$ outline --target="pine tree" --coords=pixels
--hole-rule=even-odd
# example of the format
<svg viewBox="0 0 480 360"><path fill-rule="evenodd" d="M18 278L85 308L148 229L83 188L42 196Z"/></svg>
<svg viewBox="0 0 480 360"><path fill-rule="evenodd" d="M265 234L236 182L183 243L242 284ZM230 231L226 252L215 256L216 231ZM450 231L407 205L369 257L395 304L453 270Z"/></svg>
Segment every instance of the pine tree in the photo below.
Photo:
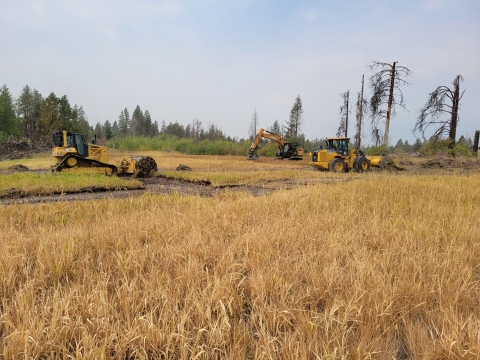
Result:
<svg viewBox="0 0 480 360"><path fill-rule="evenodd" d="M148 110L146 110L144 114L144 128L143 130L144 136L152 137L155 136L152 132L152 123L151 116Z"/></svg>
<svg viewBox="0 0 480 360"><path fill-rule="evenodd" d="M73 131L75 130L72 121L72 109L69 103L68 99L66 95L59 99L59 115L61 119L62 123L62 129L68 130L69 131Z"/></svg>
<svg viewBox="0 0 480 360"><path fill-rule="evenodd" d="M274 123L270 129L270 133L271 132L278 135L281 134L281 131L279 123L276 119L274 122Z"/></svg>
<svg viewBox="0 0 480 360"><path fill-rule="evenodd" d="M46 136L50 135L54 131L63 130L63 120L60 114L60 100L53 92L43 101L41 108L41 113L38 126L38 136Z"/></svg>
<svg viewBox="0 0 480 360"><path fill-rule="evenodd" d="M9 90L5 84L0 89L0 134L9 135L17 135L17 131L16 124L17 123L16 118L13 99Z"/></svg>
<svg viewBox="0 0 480 360"><path fill-rule="evenodd" d="M17 100L16 104L18 116L23 119L21 124L23 135L28 138L34 137L36 132L38 129L38 122L40 118L41 114L41 106L43 102L43 98L41 94L35 89L33 89L33 92L27 84L22 90L22 92Z"/></svg>
<svg viewBox="0 0 480 360"><path fill-rule="evenodd" d="M106 120L103 127L103 132L107 141L111 139L113 136L113 131L112 126L109 121L110 120Z"/></svg>
<svg viewBox="0 0 480 360"><path fill-rule="evenodd" d="M418 151L422 146L423 145L421 140L418 138L417 137L413 145L413 149L414 151Z"/></svg>
<svg viewBox="0 0 480 360"><path fill-rule="evenodd" d="M133 137L138 136L143 136L144 120L144 116L142 111L138 104L132 114L131 123L130 122L131 133Z"/></svg>
<svg viewBox="0 0 480 360"><path fill-rule="evenodd" d="M153 135L151 136L158 136L159 132L159 126L158 121L155 120L153 124L152 125L152 133Z"/></svg>
<svg viewBox="0 0 480 360"><path fill-rule="evenodd" d="M125 136L129 133L130 129L130 117L127 108L123 109L125 110L122 110L119 116L118 121L119 130L122 135Z"/></svg>
<svg viewBox="0 0 480 360"><path fill-rule="evenodd" d="M102 127L100 123L98 121L95 127L94 133L97 137L98 139L102 139L104 138L102 130Z"/></svg>
<svg viewBox="0 0 480 360"><path fill-rule="evenodd" d="M289 121L287 121L287 131L286 138L290 137L297 138L300 130L303 123L303 108L301 99L299 95L298 95L291 109Z"/></svg>
<svg viewBox="0 0 480 360"><path fill-rule="evenodd" d="M119 129L117 121L114 121L112 127L112 137L117 137L119 134Z"/></svg>
<svg viewBox="0 0 480 360"><path fill-rule="evenodd" d="M401 139L400 138L394 148L399 150L403 150L404 146L403 140Z"/></svg>
<svg viewBox="0 0 480 360"><path fill-rule="evenodd" d="M78 107L77 118L79 126L79 133L86 135L84 136L90 135L89 132L91 132L91 127L88 121L88 119L85 113L82 105L80 105L79 109Z"/></svg>
<svg viewBox="0 0 480 360"><path fill-rule="evenodd" d="M166 132L166 126L165 121L163 118L161 126L160 133L165 134Z"/></svg>

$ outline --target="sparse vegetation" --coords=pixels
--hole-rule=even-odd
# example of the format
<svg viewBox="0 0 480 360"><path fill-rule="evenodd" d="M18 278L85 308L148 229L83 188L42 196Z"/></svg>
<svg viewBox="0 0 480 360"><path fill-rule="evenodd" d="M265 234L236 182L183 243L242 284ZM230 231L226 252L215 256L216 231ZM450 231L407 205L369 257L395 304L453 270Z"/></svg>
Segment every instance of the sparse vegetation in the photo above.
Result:
<svg viewBox="0 0 480 360"><path fill-rule="evenodd" d="M480 190L479 173L463 176L433 175L401 176L381 172L361 175L350 182L313 185L256 198L247 193L224 192L212 198L173 195L159 196L148 194L136 198L33 205L0 206L0 275L0 348L3 358L75 357L80 358L145 358L210 359L267 358L288 359L311 358L477 358L480 353L480 282L479 269L480 247L478 242ZM261 167L276 171L264 170L263 176L275 178L277 172L287 174L292 162L267 161L253 164L220 157L197 157L195 168L223 170L224 177L218 182L239 181L238 176L259 175ZM166 169L189 157L177 154L173 160L164 153ZM318 176L333 176L320 172L310 172Z"/></svg>

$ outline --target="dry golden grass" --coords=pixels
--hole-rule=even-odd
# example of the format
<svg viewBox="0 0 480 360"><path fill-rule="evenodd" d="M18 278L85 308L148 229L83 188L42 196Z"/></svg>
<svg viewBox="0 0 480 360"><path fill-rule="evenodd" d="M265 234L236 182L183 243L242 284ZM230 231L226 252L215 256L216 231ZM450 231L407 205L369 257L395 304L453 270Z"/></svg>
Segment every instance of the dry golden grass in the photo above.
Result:
<svg viewBox="0 0 480 360"><path fill-rule="evenodd" d="M138 198L35 205L13 205L0 207L0 349L2 358L73 358L258 359L412 359L480 358L480 176L400 176L371 173L357 181L312 186L291 191L280 191L264 197L254 197L248 194L228 193L212 198L144 195Z"/></svg>
<svg viewBox="0 0 480 360"><path fill-rule="evenodd" d="M49 169L53 162L51 152L46 153L42 153L34 154L31 157L19 159L14 160L0 161L0 169L3 170L7 169L12 166L19 165L23 165L27 167L32 170Z"/></svg>
<svg viewBox="0 0 480 360"><path fill-rule="evenodd" d="M142 188L143 184L137 180L126 179L114 176L106 176L101 174L88 172L78 173L41 173L22 172L6 175L0 175L0 198L12 194L24 196L41 195L48 195L56 193L64 193L84 191L95 189L107 189L111 190L120 189L135 189Z"/></svg>

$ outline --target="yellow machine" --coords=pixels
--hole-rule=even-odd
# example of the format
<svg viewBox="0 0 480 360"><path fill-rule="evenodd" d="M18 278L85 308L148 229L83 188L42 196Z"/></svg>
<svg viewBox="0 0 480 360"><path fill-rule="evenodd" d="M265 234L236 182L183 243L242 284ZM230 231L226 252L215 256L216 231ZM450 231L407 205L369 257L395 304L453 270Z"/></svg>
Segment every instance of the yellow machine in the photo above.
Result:
<svg viewBox="0 0 480 360"><path fill-rule="evenodd" d="M276 154L276 157L281 159L298 160L302 160L303 158L304 152L303 148L298 148L296 144L287 142L285 142L281 136L270 132L265 130L262 127L258 132L256 137L249 150L247 157L248 160L257 160L258 158L256 151L261 140L264 138L277 142L279 148Z"/></svg>
<svg viewBox="0 0 480 360"><path fill-rule="evenodd" d="M371 167L376 167L383 168L383 156L365 156L361 150L348 149L349 142L349 138L327 138L325 141L325 145L320 148L313 151L312 153L312 160L309 164L319 170L329 170L335 172L345 172L353 169L359 171L366 171Z"/></svg>
<svg viewBox="0 0 480 360"><path fill-rule="evenodd" d="M149 176L159 169L153 157L130 157L124 158L116 163L116 165L109 164L108 151L107 147L95 144L95 140L91 143L85 143L84 136L77 133L73 133L65 131L57 131L53 133L53 142L52 155L55 160L55 164L51 166L52 172L57 171L77 172L80 171L91 171L101 173L109 176L116 175L134 175L138 177L145 177Z"/></svg>

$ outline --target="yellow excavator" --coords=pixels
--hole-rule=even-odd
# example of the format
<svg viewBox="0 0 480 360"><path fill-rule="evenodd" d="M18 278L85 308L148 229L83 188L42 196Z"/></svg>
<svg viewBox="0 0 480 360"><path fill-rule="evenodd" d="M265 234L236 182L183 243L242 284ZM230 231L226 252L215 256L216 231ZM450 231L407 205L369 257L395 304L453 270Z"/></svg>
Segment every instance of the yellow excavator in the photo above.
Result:
<svg viewBox="0 0 480 360"><path fill-rule="evenodd" d="M373 167L384 168L383 157L381 156L366 156L361 150L349 149L349 138L343 137L339 137L337 138L326 138L323 145L318 149L314 150L311 154L312 156L312 160L309 164L318 170L329 170L333 172L345 172L353 169L361 172L366 171Z"/></svg>
<svg viewBox="0 0 480 360"><path fill-rule="evenodd" d="M261 140L264 138L277 142L278 146L278 150L276 154L276 158L280 159L297 160L302 160L303 158L304 152L303 148L297 147L297 145L289 142L285 142L281 136L265 130L262 128L260 128L255 139L250 148L247 156L247 160L258 160L258 156L256 153Z"/></svg>
<svg viewBox="0 0 480 360"><path fill-rule="evenodd" d="M53 132L53 142L52 155L56 163L50 167L53 172L71 172L88 171L101 173L109 176L116 175L127 175L139 177L147 177L152 175L159 169L154 159L150 157L126 157L121 160L117 161L115 165L109 163L108 151L107 147L96 144L96 138L90 143L86 143L83 134L74 133L63 130Z"/></svg>

